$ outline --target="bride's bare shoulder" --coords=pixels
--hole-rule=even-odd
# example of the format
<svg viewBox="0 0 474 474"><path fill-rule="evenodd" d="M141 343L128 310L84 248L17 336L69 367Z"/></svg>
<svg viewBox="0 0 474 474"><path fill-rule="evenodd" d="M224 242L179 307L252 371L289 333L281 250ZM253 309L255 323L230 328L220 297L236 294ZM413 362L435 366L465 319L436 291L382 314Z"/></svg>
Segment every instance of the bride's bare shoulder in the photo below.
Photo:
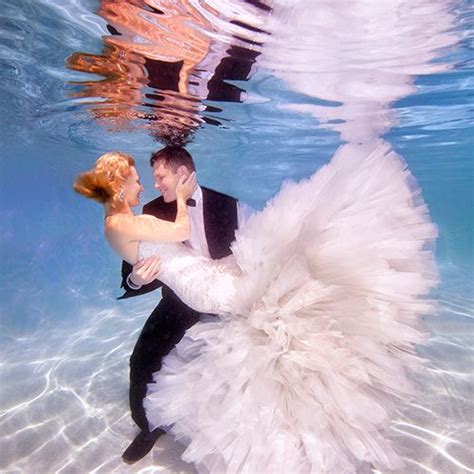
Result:
<svg viewBox="0 0 474 474"><path fill-rule="evenodd" d="M138 223L150 219L155 219L154 216L141 214L142 215L124 214L115 214L106 217L104 229L106 234L113 235L118 233L122 233L126 230L129 230L133 225Z"/></svg>

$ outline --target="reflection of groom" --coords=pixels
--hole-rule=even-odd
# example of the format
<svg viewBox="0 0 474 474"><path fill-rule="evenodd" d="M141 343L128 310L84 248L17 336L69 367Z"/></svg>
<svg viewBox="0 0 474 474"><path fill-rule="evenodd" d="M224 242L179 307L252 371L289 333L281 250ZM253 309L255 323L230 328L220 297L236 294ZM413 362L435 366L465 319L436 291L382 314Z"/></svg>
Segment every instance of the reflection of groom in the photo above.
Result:
<svg viewBox="0 0 474 474"><path fill-rule="evenodd" d="M133 267L124 261L122 268L122 285L126 291L122 298L144 294L162 286L162 299L145 323L130 359L130 405L132 417L141 430L123 454L124 461L131 463L138 461L150 451L157 439L164 431L159 428L150 433L142 402L146 394L147 386L152 380L152 373L160 369L162 360L180 340L187 329L197 322L200 315L182 302L171 289L155 279L158 273L158 265L156 257L138 263ZM234 238L235 229L251 211L249 207L233 198L210 189L198 186L192 197L188 202L188 209L191 225L191 235L187 244L201 254L216 259L222 258L230 254L230 245ZM191 156L184 148L168 146L152 155L150 160L155 180L155 187L161 192L161 196L143 206L143 212L170 221L174 220L176 215L176 198L175 189L180 176L189 174L196 169Z"/></svg>

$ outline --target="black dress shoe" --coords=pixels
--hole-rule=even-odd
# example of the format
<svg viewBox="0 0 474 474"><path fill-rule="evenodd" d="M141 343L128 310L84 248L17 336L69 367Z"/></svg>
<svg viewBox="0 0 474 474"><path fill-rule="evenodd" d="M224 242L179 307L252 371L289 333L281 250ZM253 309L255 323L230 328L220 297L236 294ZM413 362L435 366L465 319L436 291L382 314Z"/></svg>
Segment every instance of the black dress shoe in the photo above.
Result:
<svg viewBox="0 0 474 474"><path fill-rule="evenodd" d="M129 464L132 464L143 458L144 456L150 452L158 438L166 432L159 428L158 428L151 432L141 431L127 448L122 455L123 461Z"/></svg>

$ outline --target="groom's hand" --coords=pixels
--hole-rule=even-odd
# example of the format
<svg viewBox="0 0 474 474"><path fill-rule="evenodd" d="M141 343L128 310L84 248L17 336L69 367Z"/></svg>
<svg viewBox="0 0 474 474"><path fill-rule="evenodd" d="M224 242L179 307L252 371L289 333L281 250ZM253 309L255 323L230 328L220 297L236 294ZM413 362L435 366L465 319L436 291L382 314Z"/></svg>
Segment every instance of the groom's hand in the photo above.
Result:
<svg viewBox="0 0 474 474"><path fill-rule="evenodd" d="M160 258L157 256L153 256L139 261L134 265L131 273L129 277L130 282L136 287L140 287L150 283L157 278L161 268L160 263Z"/></svg>

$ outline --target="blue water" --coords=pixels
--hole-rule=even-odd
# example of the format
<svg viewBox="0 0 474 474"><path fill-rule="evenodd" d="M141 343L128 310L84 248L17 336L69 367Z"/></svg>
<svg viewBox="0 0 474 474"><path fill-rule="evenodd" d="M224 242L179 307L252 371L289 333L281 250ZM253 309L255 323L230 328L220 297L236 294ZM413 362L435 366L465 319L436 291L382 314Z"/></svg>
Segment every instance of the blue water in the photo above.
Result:
<svg viewBox="0 0 474 474"><path fill-rule="evenodd" d="M0 197L1 330L0 465L2 472L48 473L53 472L194 472L193 467L179 460L181 447L166 435L148 458L131 467L122 464L119 457L135 432L127 407L128 357L143 324L159 298L159 293L119 303L120 260L106 245L102 236L102 209L74 194L71 185L75 175L90 167L100 153L116 148L133 154L145 187L143 204L156 196L148 162L150 152L161 147L140 124L129 131L112 131L92 118L91 107L98 99L75 98L72 94L85 88L75 82L99 80L100 76L67 69L66 60L75 51L100 54L106 22L98 13L98 2L70 0L60 6L48 1L5 0L0 15L0 137L1 144ZM203 100L204 104L218 108L201 113L221 125L205 123L195 131L188 148L196 159L200 183L235 196L259 210L285 180L306 177L327 162L342 142L374 134L385 137L404 158L418 181L439 233L436 252L442 281L434 296L439 300L439 315L426 321L432 344L420 350L431 362L420 380L420 398L401 406L389 434L407 463L407 472L474 472L472 424L474 299L473 288L474 249L473 206L474 151L472 14L469 2L399 2L400 11L412 11L412 24L385 21L394 13L387 2L372 10L363 1L354 3L355 17L367 20L367 25L399 28L401 37L389 35L379 42L367 41L356 27L347 41L343 27L334 18L344 2L318 6L324 20L308 26L304 14L315 6L310 2L296 2L294 9L274 1L274 14L258 16L261 27L273 33L262 48L252 74L244 81L228 81L244 91L239 102ZM295 23L302 36L289 43ZM326 49L317 50L324 39Z"/></svg>

